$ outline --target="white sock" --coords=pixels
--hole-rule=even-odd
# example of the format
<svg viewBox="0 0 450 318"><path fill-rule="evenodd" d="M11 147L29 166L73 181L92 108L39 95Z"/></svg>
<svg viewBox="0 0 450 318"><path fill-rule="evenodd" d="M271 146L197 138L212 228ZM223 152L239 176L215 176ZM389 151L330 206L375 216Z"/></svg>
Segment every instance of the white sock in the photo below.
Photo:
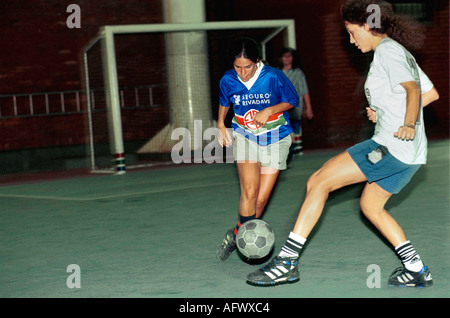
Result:
<svg viewBox="0 0 450 318"><path fill-rule="evenodd" d="M278 255L278 256L285 257L293 257L298 258L301 250L306 241L306 238L304 238L298 235L293 232L290 232L289 236L285 244L282 248L282 249Z"/></svg>
<svg viewBox="0 0 450 318"><path fill-rule="evenodd" d="M415 250L410 242L411 241L406 241L395 248L395 250L398 255L401 259L403 264L405 267L407 269L414 272L419 272L424 266L424 265L419 255Z"/></svg>

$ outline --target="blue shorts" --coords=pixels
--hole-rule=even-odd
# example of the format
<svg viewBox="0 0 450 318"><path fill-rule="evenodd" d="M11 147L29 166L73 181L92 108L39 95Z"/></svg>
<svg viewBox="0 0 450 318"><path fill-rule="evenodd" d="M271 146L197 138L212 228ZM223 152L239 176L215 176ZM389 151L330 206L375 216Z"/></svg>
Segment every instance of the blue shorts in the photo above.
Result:
<svg viewBox="0 0 450 318"><path fill-rule="evenodd" d="M374 159L369 159L369 154L381 146L373 140L370 139L357 144L347 149L347 151L366 177L369 183L374 182L389 193L396 194L400 192L403 187L407 185L413 176L421 166L420 164L416 165L412 165L406 164L400 161L393 156L384 148L382 158L377 162L373 164Z"/></svg>
<svg viewBox="0 0 450 318"><path fill-rule="evenodd" d="M293 129L294 134L300 134L301 126L301 120L291 120L290 122Z"/></svg>

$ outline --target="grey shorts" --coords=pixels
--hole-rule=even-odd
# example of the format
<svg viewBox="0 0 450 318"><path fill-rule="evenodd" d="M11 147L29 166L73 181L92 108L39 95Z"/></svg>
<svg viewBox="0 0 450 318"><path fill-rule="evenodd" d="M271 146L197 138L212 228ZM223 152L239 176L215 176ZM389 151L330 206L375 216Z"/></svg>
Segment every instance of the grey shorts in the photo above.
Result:
<svg viewBox="0 0 450 318"><path fill-rule="evenodd" d="M262 146L253 141L250 140L241 134L233 131L233 136L234 140L233 145L234 160L237 162L244 161L260 162L262 167L270 167L279 170L285 170L287 167L286 161L289 153L289 149L292 143L292 137L289 135L275 143L272 143L266 146Z"/></svg>

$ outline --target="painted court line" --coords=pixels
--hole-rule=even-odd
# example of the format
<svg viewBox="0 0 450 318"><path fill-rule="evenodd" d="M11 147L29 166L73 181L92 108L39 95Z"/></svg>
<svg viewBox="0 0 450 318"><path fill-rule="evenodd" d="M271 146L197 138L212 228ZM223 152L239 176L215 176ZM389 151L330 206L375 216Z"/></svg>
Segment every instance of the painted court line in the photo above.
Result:
<svg viewBox="0 0 450 318"><path fill-rule="evenodd" d="M161 193L173 191L177 191L193 189L199 188L220 186L227 185L234 185L239 183L238 179L234 180L236 181L228 182L215 183L211 184L209 183L200 185L190 186L181 186L167 189L163 188L155 189L146 191L123 193L117 193L112 195L108 195L91 197L75 197L53 196L40 195L26 194L12 194L0 193L0 198L8 198L27 199L48 200L61 201L84 202L88 202L100 200L117 199L117 198L137 196L141 195ZM289 177L295 177L307 174L310 174L310 171L304 171L300 169L296 171L296 173L287 174L283 177L291 178Z"/></svg>
<svg viewBox="0 0 450 318"><path fill-rule="evenodd" d="M11 198L34 199L47 200L66 201L83 202L87 202L101 200L115 199L119 198L136 196L148 194L152 194L168 192L175 191L187 190L199 188L220 186L227 185L234 185L239 182L237 180L233 182L228 182L211 184L207 184L192 186L184 186L167 189L161 189L144 191L119 194L100 196L87 198L79 197L66 197L52 196L38 195L16 194L5 194L0 193L0 198Z"/></svg>

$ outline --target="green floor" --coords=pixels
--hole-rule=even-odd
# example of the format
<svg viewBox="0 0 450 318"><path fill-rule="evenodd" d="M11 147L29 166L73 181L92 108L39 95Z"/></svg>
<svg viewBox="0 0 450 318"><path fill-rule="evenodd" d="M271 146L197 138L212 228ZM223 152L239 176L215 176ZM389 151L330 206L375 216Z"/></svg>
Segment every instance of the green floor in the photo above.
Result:
<svg viewBox="0 0 450 318"><path fill-rule="evenodd" d="M337 191L330 196L323 215L305 247L300 260L301 281L296 284L267 288L257 288L245 284L245 275L259 267L243 262L235 252L225 263L218 263L214 252L227 229L236 222L239 193L239 182L234 164L195 165L157 170L130 171L124 176L103 175L6 186L0 186L0 297L101 297L222 298L361 297L365 298L392 297L450 297L450 285L449 158L449 141L430 142L428 164L423 167L404 190L389 201L387 208L402 226L424 261L430 267L434 280L434 286L427 289L415 289L391 288L386 285L387 277L401 263L390 247L366 221L359 211L358 200L362 187L358 185ZM290 168L281 174L264 217L274 228L276 235L276 252L281 247L293 225L303 198L307 178L337 151L308 153L294 160ZM378 265L381 273L381 288L368 288L367 281L372 272L366 271L371 264ZM70 264L79 265L81 288L68 288L66 280L73 281L67 269Z"/></svg>

